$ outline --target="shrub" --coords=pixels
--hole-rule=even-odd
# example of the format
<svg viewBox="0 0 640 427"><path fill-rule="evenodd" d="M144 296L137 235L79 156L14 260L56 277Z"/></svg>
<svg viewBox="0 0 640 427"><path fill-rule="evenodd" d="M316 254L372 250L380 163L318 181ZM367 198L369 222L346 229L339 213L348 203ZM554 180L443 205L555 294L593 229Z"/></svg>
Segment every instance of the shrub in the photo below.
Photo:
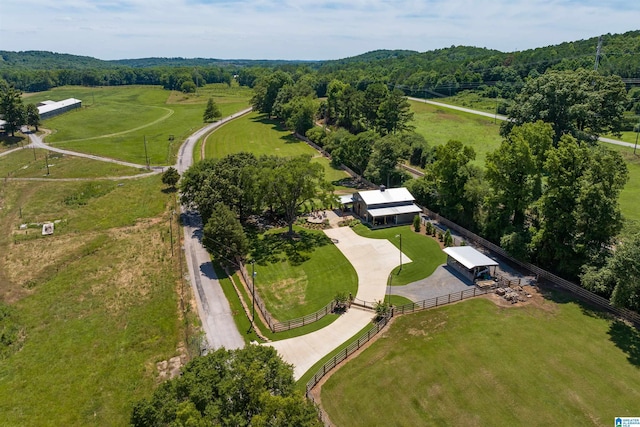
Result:
<svg viewBox="0 0 640 427"><path fill-rule="evenodd" d="M413 221L413 225L415 232L420 232L421 230L421 220L419 215L415 215Z"/></svg>

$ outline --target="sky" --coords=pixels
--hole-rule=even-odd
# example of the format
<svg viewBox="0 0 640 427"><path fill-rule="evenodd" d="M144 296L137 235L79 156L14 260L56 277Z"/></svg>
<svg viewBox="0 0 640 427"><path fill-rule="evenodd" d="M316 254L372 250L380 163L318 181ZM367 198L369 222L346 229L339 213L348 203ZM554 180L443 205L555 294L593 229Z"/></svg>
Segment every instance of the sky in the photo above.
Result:
<svg viewBox="0 0 640 427"><path fill-rule="evenodd" d="M589 38L608 33L621 33L640 28L640 0L327 0L2 0L0 11L0 50L18 51L40 50L89 56L105 60L156 57L247 59L323 60L344 58L379 49L404 49L422 52L457 45L475 46L511 52Z"/></svg>

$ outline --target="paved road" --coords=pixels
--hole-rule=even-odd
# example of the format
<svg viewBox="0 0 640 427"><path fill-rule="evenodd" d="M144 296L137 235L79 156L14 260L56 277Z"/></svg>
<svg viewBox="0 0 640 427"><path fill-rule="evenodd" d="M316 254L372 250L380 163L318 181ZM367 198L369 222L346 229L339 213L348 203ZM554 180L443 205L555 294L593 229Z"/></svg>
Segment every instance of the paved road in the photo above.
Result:
<svg viewBox="0 0 640 427"><path fill-rule="evenodd" d="M503 121L508 120L507 116L496 114L486 112L453 105L438 102L419 98L409 97L407 98L413 101L426 103L432 105L451 109L469 113L487 117ZM635 148L635 144L622 141L610 138L602 137L597 138L599 141L616 145Z"/></svg>
<svg viewBox="0 0 640 427"><path fill-rule="evenodd" d="M142 165L99 156L62 149L50 146L42 141L42 137L30 131L25 133L29 136L31 143L26 147L34 147L68 155L117 164L138 169L145 169L147 165ZM164 169L161 167L154 167L153 169L155 173L159 173Z"/></svg>
<svg viewBox="0 0 640 427"><path fill-rule="evenodd" d="M191 284L209 349L227 348L232 349L244 347L244 341L235 324L230 306L224 294L213 268L210 255L202 245L202 220L197 212L188 211L186 207L181 206L181 218L184 225L184 248ZM251 107L204 127L187 138L179 150L175 167L181 175L193 164L193 152L198 139L225 123L250 112Z"/></svg>

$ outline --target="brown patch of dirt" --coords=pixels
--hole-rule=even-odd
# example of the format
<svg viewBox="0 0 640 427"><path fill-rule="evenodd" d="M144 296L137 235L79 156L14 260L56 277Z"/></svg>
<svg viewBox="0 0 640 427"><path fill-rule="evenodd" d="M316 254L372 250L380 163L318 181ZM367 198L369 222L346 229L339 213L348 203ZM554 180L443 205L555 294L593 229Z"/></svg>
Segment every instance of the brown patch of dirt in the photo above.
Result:
<svg viewBox="0 0 640 427"><path fill-rule="evenodd" d="M276 295L280 301L285 300L295 304L304 304L305 300L305 295L308 282L306 278L289 278L272 284L271 287L274 295Z"/></svg>
<svg viewBox="0 0 640 427"><path fill-rule="evenodd" d="M166 360L161 361L156 363L157 377L158 382L162 382L166 380L175 378L179 376L181 372L181 368L185 365L188 360L187 352L184 346L180 346L177 350L178 355Z"/></svg>
<svg viewBox="0 0 640 427"><path fill-rule="evenodd" d="M6 277L12 282L18 286L23 287L29 287L29 284L38 279L41 274L49 268L68 256L90 240L94 235L85 233L84 235L74 234L56 236L56 235L21 242L16 244L10 243L2 260ZM39 230L30 229L29 233L39 233Z"/></svg>
<svg viewBox="0 0 640 427"><path fill-rule="evenodd" d="M530 306L552 313L556 312L557 308L555 304L544 297L537 286L523 286L522 288L524 292L532 297L525 297L525 301L518 301L517 303L513 303L507 300L503 297L494 293L490 293L479 297L490 300L499 307L508 308L516 308Z"/></svg>

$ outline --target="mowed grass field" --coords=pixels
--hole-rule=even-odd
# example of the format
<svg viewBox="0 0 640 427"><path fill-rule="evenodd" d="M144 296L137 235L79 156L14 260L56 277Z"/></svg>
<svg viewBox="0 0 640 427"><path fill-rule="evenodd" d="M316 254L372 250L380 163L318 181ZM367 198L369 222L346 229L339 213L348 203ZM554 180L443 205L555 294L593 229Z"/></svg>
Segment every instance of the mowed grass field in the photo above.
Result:
<svg viewBox="0 0 640 427"><path fill-rule="evenodd" d="M444 145L450 140L456 140L474 148L477 157L473 163L480 167L484 168L487 153L492 152L498 148L502 140L499 134L500 120L496 123L491 119L486 117L430 105L420 102L410 101L411 109L414 114L413 124L416 132L424 136L427 142L432 146Z"/></svg>
<svg viewBox="0 0 640 427"><path fill-rule="evenodd" d="M156 363L182 353L185 325L180 319L178 259L171 259L168 209L173 207L170 195L163 193L159 175L120 183L104 181L82 182L4 182L0 188L0 300L12 307L23 334L23 347L0 362L0 424L10 426L46 426L127 425L133 403L153 392L157 379ZM20 230L19 225L58 220L53 236L42 237L39 225Z"/></svg>
<svg viewBox="0 0 640 427"><path fill-rule="evenodd" d="M338 292L355 295L357 291L357 275L353 267L340 251L323 232L295 227L298 238L290 240L283 235L288 229L278 229L270 231L257 239L253 244L252 256L257 260L255 265L256 275L256 288L273 316L280 321L289 320L313 313L330 303Z"/></svg>
<svg viewBox="0 0 640 427"><path fill-rule="evenodd" d="M0 177L23 178L51 178L55 179L111 177L126 176L133 176L149 171L142 169L138 169L111 163L71 156L40 149L30 149L26 148L0 157Z"/></svg>
<svg viewBox="0 0 640 427"><path fill-rule="evenodd" d="M237 86L229 87L224 84L208 85L197 95L165 90L161 87L143 86L109 87L65 87L26 96L25 102L39 102L47 99L58 100L74 97L83 100L83 108L43 121L42 127L53 130L53 134L47 137L46 142L68 149L115 158L144 165L146 161L145 148L151 164L158 165L174 164L178 148L185 138L203 125L202 115L210 95L216 101L224 117L248 107L252 93L250 89Z"/></svg>
<svg viewBox="0 0 640 427"><path fill-rule="evenodd" d="M417 132L423 135L431 145L441 145L453 138L473 147L476 152L475 164L484 169L486 154L493 151L499 147L501 140L499 133L500 120L495 125L492 119L484 117L428 105L423 103L411 101L412 109L415 115L414 124ZM633 148L601 143L608 148L620 152L623 156L629 169L629 181L622 192L619 200L622 212L625 218L635 221L640 221L640 162L637 156L633 155ZM462 101L454 98L449 100L438 100L438 102L448 102L482 110L481 104L476 105L472 102ZM484 99L478 101L480 104Z"/></svg>
<svg viewBox="0 0 640 427"><path fill-rule="evenodd" d="M619 200L620 207L625 219L631 220L635 222L640 221L640 150L635 151L638 154L633 154L634 149L631 147L627 147L611 144L603 144L604 146L621 154L624 159L629 171L629 180L620 195Z"/></svg>
<svg viewBox="0 0 640 427"><path fill-rule="evenodd" d="M268 155L274 155L286 157L291 157L305 154L313 157L313 161L322 164L325 170L325 179L331 182L336 182L349 176L346 172L332 167L329 161L304 142L297 139L276 120L272 120L261 114L253 112L222 126L212 133L204 140L206 158L221 158L230 154L244 151L253 153L257 156ZM346 190L338 186L337 190ZM194 156L200 158L199 153Z"/></svg>
<svg viewBox="0 0 640 427"><path fill-rule="evenodd" d="M637 347L640 337L637 330L602 316L561 295L556 295L537 306L500 308L487 299L477 299L397 318L381 337L362 353L335 372L321 388L322 405L335 425L344 426L518 425L537 426L560 425L612 425L616 416L631 416L640 412L640 354Z"/></svg>

